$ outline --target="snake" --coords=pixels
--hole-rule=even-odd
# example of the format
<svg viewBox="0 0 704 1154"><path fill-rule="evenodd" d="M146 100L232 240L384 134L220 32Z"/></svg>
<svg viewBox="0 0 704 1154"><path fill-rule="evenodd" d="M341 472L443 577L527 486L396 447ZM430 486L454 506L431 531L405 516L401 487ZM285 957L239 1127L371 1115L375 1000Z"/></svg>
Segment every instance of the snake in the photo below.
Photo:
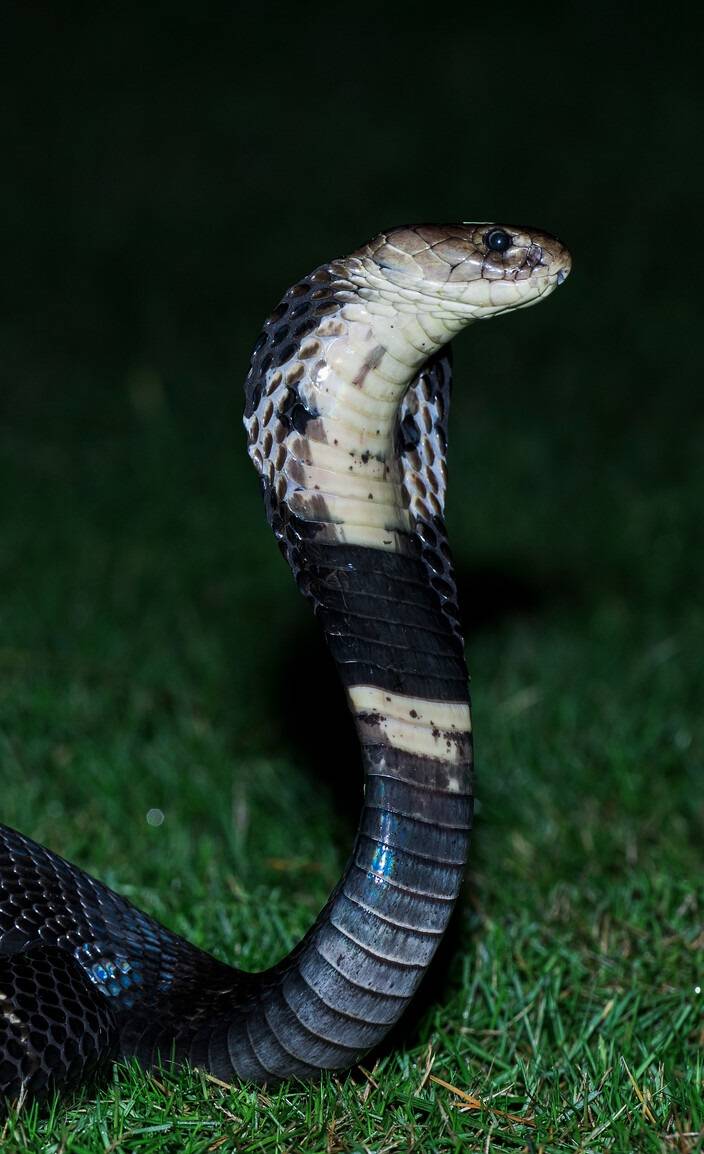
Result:
<svg viewBox="0 0 704 1154"><path fill-rule="evenodd" d="M268 521L284 557L320 625L344 688L361 749L365 785L358 830L341 878L309 931L286 957L261 973L239 971L180 937L87 873L17 831L0 825L0 1100L5 1104L85 1085L115 1059L199 1067L222 1081L270 1085L347 1069L378 1045L404 1012L428 969L457 902L468 853L472 813L472 734L468 677L455 578L444 518L452 340L467 324L538 303L564 281L571 269L570 253L556 238L538 229L491 223L401 226L383 232L346 257L323 264L288 288L255 342L245 386L244 420L249 455L258 474Z"/></svg>

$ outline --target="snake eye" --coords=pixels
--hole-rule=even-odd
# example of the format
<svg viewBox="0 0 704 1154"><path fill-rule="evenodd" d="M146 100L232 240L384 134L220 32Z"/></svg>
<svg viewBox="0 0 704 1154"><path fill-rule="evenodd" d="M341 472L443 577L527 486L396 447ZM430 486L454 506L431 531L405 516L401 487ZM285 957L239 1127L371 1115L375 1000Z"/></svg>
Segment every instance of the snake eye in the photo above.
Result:
<svg viewBox="0 0 704 1154"><path fill-rule="evenodd" d="M500 252L504 252L511 246L512 238L507 232L498 228L489 231L484 238L487 248L492 251Z"/></svg>

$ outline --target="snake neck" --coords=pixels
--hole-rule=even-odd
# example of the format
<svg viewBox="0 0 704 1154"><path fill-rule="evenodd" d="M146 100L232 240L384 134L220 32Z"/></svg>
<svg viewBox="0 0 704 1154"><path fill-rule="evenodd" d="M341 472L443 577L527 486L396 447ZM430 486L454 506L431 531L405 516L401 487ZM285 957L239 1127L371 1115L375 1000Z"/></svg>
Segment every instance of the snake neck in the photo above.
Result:
<svg viewBox="0 0 704 1154"><path fill-rule="evenodd" d="M459 325L455 318L433 316L430 311L401 312L378 291L355 283L355 260L323 266L291 288L266 323L255 349L246 386L245 420L251 458L276 503L315 527L316 540L401 552L408 551L408 540L414 531L408 493L403 491L398 455L407 446L397 444L399 406L422 365L450 340Z"/></svg>
<svg viewBox="0 0 704 1154"><path fill-rule="evenodd" d="M446 429L449 400L449 368L439 352L462 324L455 317L423 311L411 300L404 312L364 282L360 261L353 259L324 266L292 287L268 320L256 346L247 383L245 418L250 454L261 476L269 520L302 591L312 602L341 675L357 725L368 775L381 766L392 775L443 783L462 793L468 785L470 726L467 680L450 557L443 520L446 473Z"/></svg>

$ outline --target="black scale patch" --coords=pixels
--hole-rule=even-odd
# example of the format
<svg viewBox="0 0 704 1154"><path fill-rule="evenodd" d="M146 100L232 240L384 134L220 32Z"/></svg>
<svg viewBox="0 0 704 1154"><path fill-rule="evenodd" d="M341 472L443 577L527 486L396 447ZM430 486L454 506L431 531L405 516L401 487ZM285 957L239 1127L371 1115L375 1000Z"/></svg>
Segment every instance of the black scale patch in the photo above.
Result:
<svg viewBox="0 0 704 1154"><path fill-rule="evenodd" d="M42 944L25 953L0 957L0 1099L15 1100L22 1090L31 1096L43 1095L56 1086L66 1087L82 1082L96 1073L106 1061L117 1055L117 1029L110 1005L65 951Z"/></svg>
<svg viewBox="0 0 704 1154"><path fill-rule="evenodd" d="M244 416L246 420L255 415L260 403L267 374L280 368L293 359L302 342L319 326L322 317L330 313L332 304L336 310L339 306L334 293L342 286L339 277L335 277L329 265L323 265L289 289L267 320L254 346L248 374L245 381L245 403ZM294 428L303 433L307 421L317 414L312 413L301 403L295 381L288 384L288 391L277 411L288 429Z"/></svg>
<svg viewBox="0 0 704 1154"><path fill-rule="evenodd" d="M457 631L449 628L445 600L428 580L425 558L366 547L315 541L321 526L292 515L285 503L277 500L269 483L263 482L265 505L274 533L304 595L312 602L344 685L371 684L396 692L449 701L465 700L468 689L463 643ZM388 612L388 606L404 607L405 622Z"/></svg>
<svg viewBox="0 0 704 1154"><path fill-rule="evenodd" d="M415 529L426 580L437 594L445 617L457 639L463 641L460 623L452 560L444 522L444 509L446 482L447 431L452 385L452 353L449 345L429 359L410 386L401 402L395 435L395 447L401 470L402 484Z"/></svg>

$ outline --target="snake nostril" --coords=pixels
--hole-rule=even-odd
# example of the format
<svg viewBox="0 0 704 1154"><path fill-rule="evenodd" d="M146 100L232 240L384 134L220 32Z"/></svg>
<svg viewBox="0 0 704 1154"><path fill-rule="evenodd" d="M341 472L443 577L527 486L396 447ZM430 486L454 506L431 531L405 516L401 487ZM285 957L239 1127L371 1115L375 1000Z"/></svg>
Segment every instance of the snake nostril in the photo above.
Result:
<svg viewBox="0 0 704 1154"><path fill-rule="evenodd" d="M556 278L556 282L558 286L562 284L566 279L568 275L568 271L563 268L558 271Z"/></svg>

